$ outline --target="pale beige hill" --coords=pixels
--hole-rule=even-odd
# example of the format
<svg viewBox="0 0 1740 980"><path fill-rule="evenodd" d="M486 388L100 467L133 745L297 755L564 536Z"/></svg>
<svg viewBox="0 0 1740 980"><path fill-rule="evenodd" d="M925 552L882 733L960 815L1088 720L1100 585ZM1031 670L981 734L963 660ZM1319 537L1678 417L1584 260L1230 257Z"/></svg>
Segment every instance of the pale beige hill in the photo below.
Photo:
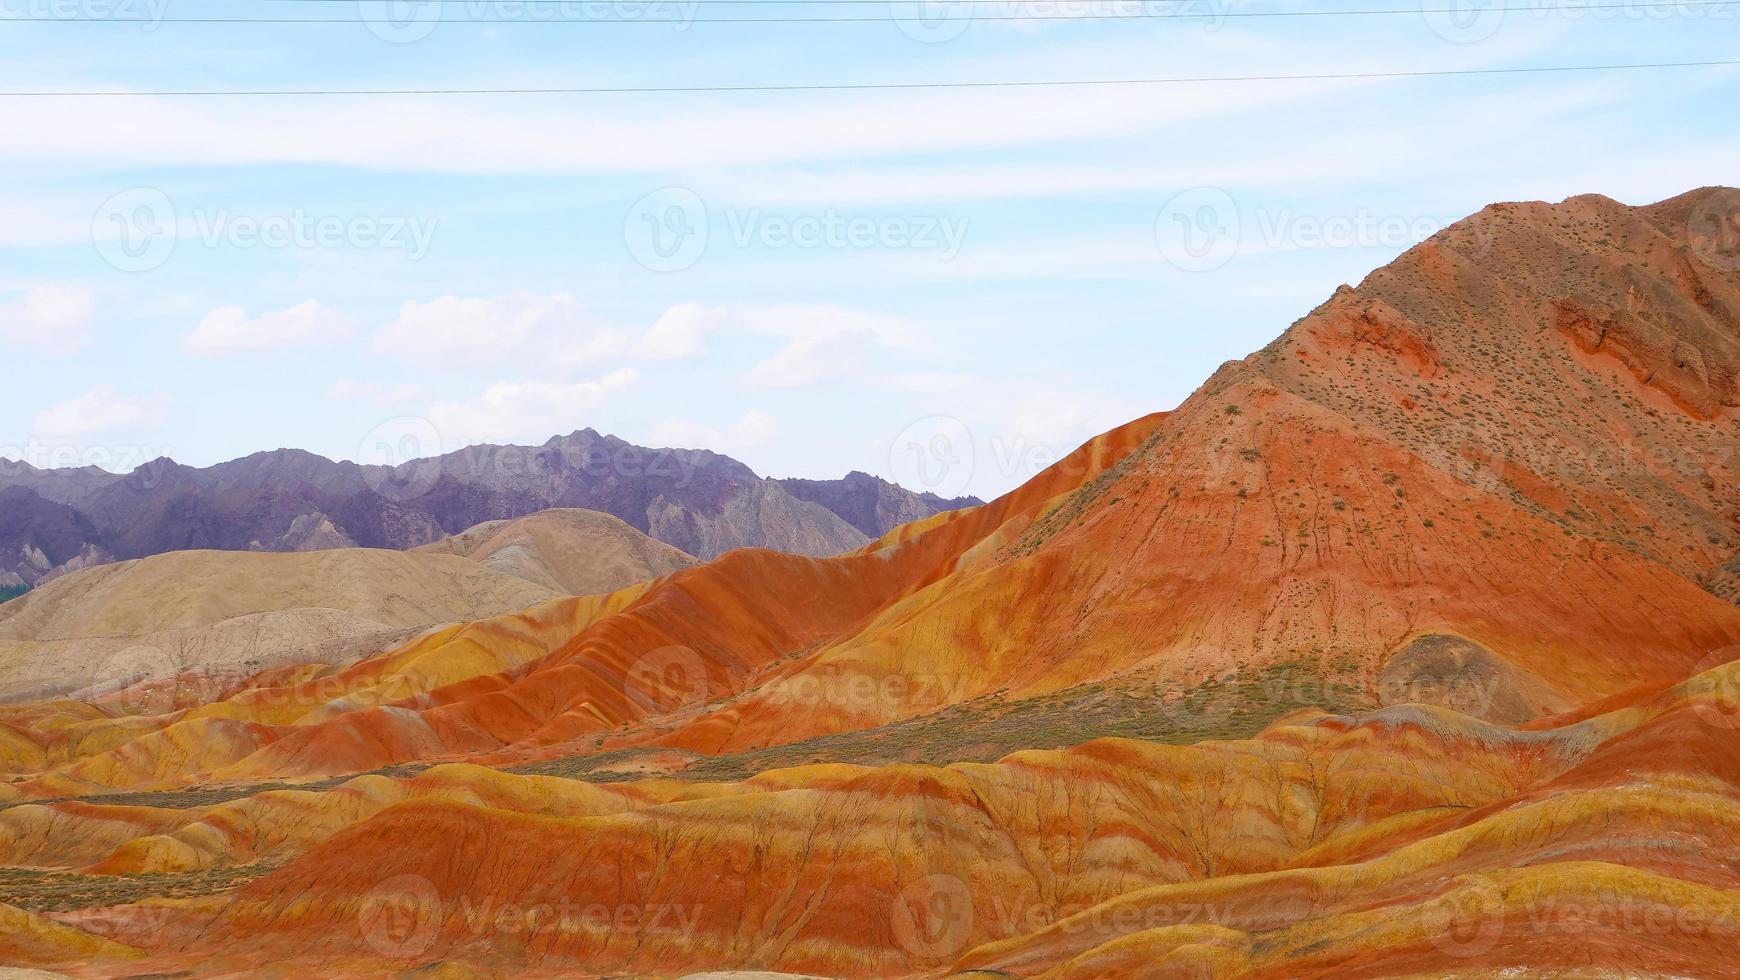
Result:
<svg viewBox="0 0 1740 980"><path fill-rule="evenodd" d="M557 591L458 557L367 549L344 549L305 553L177 552L80 571L0 606L0 699L103 693L127 682L189 671L240 676L291 662L345 662L432 626L493 616L532 606L557 596Z"/></svg>
<svg viewBox="0 0 1740 980"><path fill-rule="evenodd" d="M698 559L644 534L614 516L584 509L560 508L541 511L518 519L484 522L451 537L413 550L423 553L457 555L494 570L572 595L586 595L610 592L695 565Z"/></svg>

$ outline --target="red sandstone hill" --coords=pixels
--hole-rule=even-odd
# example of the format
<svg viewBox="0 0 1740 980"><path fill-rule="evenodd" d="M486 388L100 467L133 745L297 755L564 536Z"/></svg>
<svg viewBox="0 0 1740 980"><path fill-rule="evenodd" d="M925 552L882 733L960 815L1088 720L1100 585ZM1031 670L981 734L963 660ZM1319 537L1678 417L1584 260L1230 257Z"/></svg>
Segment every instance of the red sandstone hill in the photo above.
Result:
<svg viewBox="0 0 1740 980"><path fill-rule="evenodd" d="M593 973L765 968L858 976L968 969L1020 976L1376 976L1606 968L1701 974L1733 943L1734 702L1740 619L1730 588L1740 543L1740 258L1706 220L1740 205L1740 192L1715 187L1640 208L1597 197L1488 207L1336 294L1259 353L1225 366L1179 408L1108 432L1004 499L908 524L855 553L822 560L748 549L609 596L567 600L445 631L343 670L277 670L237 692L123 691L98 704L23 704L0 716L14 799L332 777L402 763L412 769L212 804L198 815L70 802L0 810L0 839L18 866L207 876L175 903L120 904L67 935L29 918L41 964L85 943L165 969L301 958L335 973L399 967ZM1705 913L1703 936L1633 935L1608 919L1570 944L1543 902L1584 910L1607 895L1629 910ZM507 901L557 909L560 926L510 929L444 914ZM569 921L567 906L693 912L682 924ZM412 936L374 928L383 890L412 898ZM958 936L917 915L941 905L969 910Z"/></svg>

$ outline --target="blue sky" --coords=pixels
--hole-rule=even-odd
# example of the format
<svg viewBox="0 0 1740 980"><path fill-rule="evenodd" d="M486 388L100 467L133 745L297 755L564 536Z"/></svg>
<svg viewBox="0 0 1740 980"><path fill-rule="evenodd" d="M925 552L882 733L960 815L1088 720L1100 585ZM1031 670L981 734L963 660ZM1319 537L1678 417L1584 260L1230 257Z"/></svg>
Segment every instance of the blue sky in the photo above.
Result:
<svg viewBox="0 0 1740 980"><path fill-rule="evenodd" d="M857 468L943 492L1001 493L1095 432L1181 400L1221 362L1254 351L1332 292L1484 203L1598 192L1637 204L1740 175L1736 68L1617 73L977 90L518 96L0 99L0 266L1 453L41 464L91 463L121 470L162 453L198 465L285 445L374 462L483 442L534 442L587 425L644 444L712 447L773 476L832 477ZM1546 0L1512 0L1513 12L1424 13L1412 2L987 4L938 8L969 23L899 26L916 4L459 3L412 9L408 26L381 21L385 4L291 0L6 0L0 17L326 17L334 24L0 23L5 89L100 90L748 85L1375 72L1740 58L1740 7L1690 5L1593 11ZM1220 13L1404 6L1391 16L1029 21L990 20L1020 14ZM707 24L693 17L871 17L854 24ZM959 448L946 472L926 472L904 450L941 441ZM674 20L656 25L585 25L585 15Z"/></svg>

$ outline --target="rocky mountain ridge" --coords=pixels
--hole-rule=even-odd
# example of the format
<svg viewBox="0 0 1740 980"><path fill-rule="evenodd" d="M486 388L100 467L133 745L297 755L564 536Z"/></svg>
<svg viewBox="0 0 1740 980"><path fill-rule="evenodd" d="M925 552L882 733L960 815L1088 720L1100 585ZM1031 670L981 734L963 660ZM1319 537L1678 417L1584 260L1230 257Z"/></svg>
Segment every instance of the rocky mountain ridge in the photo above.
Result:
<svg viewBox="0 0 1740 980"><path fill-rule="evenodd" d="M280 449L198 469L160 458L122 475L93 468L41 470L17 461L0 461L0 585L34 585L91 565L176 551L201 549L280 552L366 547L402 550L427 545L486 521L510 520L551 508L578 508L613 514L635 529L695 556L708 559L735 547L761 547L814 557L854 550L904 521L979 502L917 494L860 472L840 481L766 480L733 458L701 450L649 449L585 428L534 447L481 445L392 467L336 462L302 450Z"/></svg>

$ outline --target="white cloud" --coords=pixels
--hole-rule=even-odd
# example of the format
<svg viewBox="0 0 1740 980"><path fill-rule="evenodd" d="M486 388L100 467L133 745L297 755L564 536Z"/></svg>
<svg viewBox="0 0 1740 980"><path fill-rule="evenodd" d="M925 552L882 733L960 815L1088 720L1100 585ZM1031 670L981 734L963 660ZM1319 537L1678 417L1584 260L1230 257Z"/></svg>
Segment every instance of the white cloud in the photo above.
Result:
<svg viewBox="0 0 1740 980"><path fill-rule="evenodd" d="M101 384L75 398L60 402L35 414L35 435L43 439L74 439L98 435L146 433L161 426L167 417L166 403L160 394L132 398L125 396L113 385Z"/></svg>
<svg viewBox="0 0 1740 980"><path fill-rule="evenodd" d="M673 419L662 422L653 432L647 442L652 446L690 449L705 449L730 455L737 455L765 444L778 433L780 427L777 418L759 409L752 409L724 430L688 419Z"/></svg>
<svg viewBox="0 0 1740 980"><path fill-rule="evenodd" d="M636 104L601 100L562 104L490 102L476 105L441 97L355 97L331 100L318 114L293 101L238 105L217 101L143 97L124 100L10 100L0 106L0 126L12 136L0 148L4 159L112 160L118 142L139 166L197 163L202 166L327 163L379 170L463 173L558 173L695 172L819 161L849 161L1126 136L1248 111L1366 91L1404 91L1407 79L1350 79L1259 83L926 91L916 114L914 92L782 93L759 99L695 99L654 115ZM1499 63L1552 47L1552 34L1510 31L1481 45L1441 45L1403 52L1373 48L1368 37L1350 34L1334 45L1302 46L1200 30L1168 50L1167 76L1225 74L1227 64L1260 64L1271 74L1322 72L1325 64L1347 73L1394 71L1399 57L1412 69L1470 68ZM1115 40L1027 49L1009 55L951 59L936 80L1142 77L1155 75L1152 37L1144 33ZM1670 82L1683 89L1704 79L1687 71Z"/></svg>
<svg viewBox="0 0 1740 980"><path fill-rule="evenodd" d="M754 386L787 388L814 385L862 371L876 351L924 352L929 349L922 327L910 320L830 305L707 306L690 302L670 307L633 347L636 354L657 360L699 356L707 352L707 337L718 334L785 339L785 344L750 368L745 380Z"/></svg>
<svg viewBox="0 0 1740 980"><path fill-rule="evenodd" d="M193 161L185 141L204 141L211 154L201 159L211 165L325 161L346 166L458 173L612 173L776 164L804 160L846 160L1119 135L1167 122L1179 122L1296 96L1264 85L1198 92L1198 98L1157 98L1140 87L1108 91L1090 99L1066 88L1015 93L938 91L929 95L925 111L916 123L909 94L785 98L778 105L706 107L652 116L595 108L522 108L474 110L440 98L350 98L318 114L266 104L241 113L218 106L143 97L119 103L82 102L51 110L22 101L0 106L0 124L22 137L0 148L0 159L90 159L113 146L78 134L84 127L105 128L128 140L129 154L145 166ZM1348 83L1299 83L1292 88L1318 94L1348 87ZM767 131L788 134L786 139L766 140Z"/></svg>
<svg viewBox="0 0 1740 980"><path fill-rule="evenodd" d="M874 340L861 332L830 337L804 337L792 341L752 367L745 378L750 384L761 387L778 388L806 387L844 378L860 372L874 352Z"/></svg>
<svg viewBox="0 0 1740 980"><path fill-rule="evenodd" d="M327 398L336 401L369 401L382 405L399 404L414 400L422 396L426 390L422 385L401 383L389 384L356 381L351 379L339 379L328 389Z"/></svg>
<svg viewBox="0 0 1740 980"><path fill-rule="evenodd" d="M628 343L622 331L608 326L584 309L568 294L543 295L517 293L494 297L443 296L428 302L407 301L396 319L374 335L373 346L381 353L457 370L470 370L482 365L511 365L523 369L558 371L587 366L625 351Z"/></svg>
<svg viewBox="0 0 1740 980"><path fill-rule="evenodd" d="M698 357L706 352L706 335L720 327L726 318L722 310L708 308L694 301L675 305L667 309L635 345L635 353L643 357L660 360Z"/></svg>
<svg viewBox="0 0 1740 980"><path fill-rule="evenodd" d="M30 289L20 300L0 305L0 342L47 354L69 354L88 343L94 301L88 292L68 286L49 284Z"/></svg>
<svg viewBox="0 0 1740 980"><path fill-rule="evenodd" d="M923 329L911 320L824 304L812 305L786 304L735 308L732 312L743 329L751 333L800 339L825 339L851 335L862 335L873 339L879 346L917 350L923 347Z"/></svg>
<svg viewBox="0 0 1740 980"><path fill-rule="evenodd" d="M928 349L918 325L908 320L828 306L775 306L746 309L738 317L749 332L790 338L783 347L751 368L745 380L756 386L786 388L810 386L862 373L877 351L901 351L920 354Z"/></svg>
<svg viewBox="0 0 1740 980"><path fill-rule="evenodd" d="M249 319L242 306L221 307L208 313L193 330L182 338L182 349L193 356L213 357L306 347L342 340L354 333L354 326L348 317L311 299L279 312L268 313Z"/></svg>
<svg viewBox="0 0 1740 980"><path fill-rule="evenodd" d="M480 397L466 401L439 401L430 406L427 417L439 433L441 445L451 448L480 443L541 442L554 434L586 427L589 418L610 396L631 387L640 376L633 368L620 368L596 380L565 383L529 381L499 382L489 387Z"/></svg>

